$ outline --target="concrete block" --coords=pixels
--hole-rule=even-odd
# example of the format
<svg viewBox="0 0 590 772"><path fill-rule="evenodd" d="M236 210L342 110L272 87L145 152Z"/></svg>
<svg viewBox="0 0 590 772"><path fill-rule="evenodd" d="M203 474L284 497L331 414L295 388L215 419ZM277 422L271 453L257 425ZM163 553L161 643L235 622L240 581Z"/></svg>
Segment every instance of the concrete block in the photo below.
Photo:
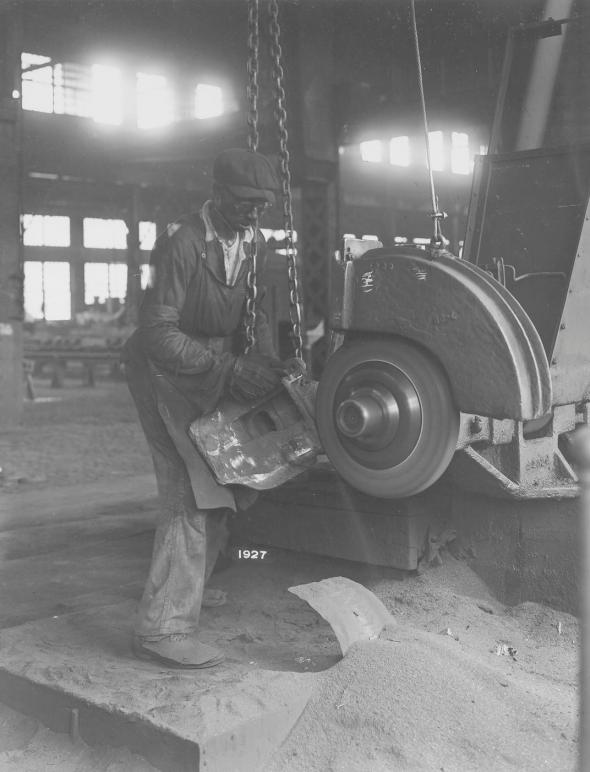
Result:
<svg viewBox="0 0 590 772"><path fill-rule="evenodd" d="M526 601L536 601L576 615L578 609L579 569L580 554L579 543L579 499L537 500L515 500L492 498L455 488L452 497L452 523L460 537L464 552L473 568L502 602L513 605Z"/></svg>

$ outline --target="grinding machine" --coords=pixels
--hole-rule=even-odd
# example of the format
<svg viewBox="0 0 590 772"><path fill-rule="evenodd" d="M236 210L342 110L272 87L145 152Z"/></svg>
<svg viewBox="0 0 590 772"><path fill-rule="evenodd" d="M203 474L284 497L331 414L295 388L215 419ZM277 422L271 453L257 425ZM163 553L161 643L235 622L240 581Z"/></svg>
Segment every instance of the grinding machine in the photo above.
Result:
<svg viewBox="0 0 590 772"><path fill-rule="evenodd" d="M248 408L230 403L192 425L191 436L211 464L220 482L264 489L281 485L315 462L322 449L334 470L355 490L383 499L406 499L431 487L447 470L456 484L492 495L525 499L576 496L578 479L570 461L569 439L577 426L590 423L590 196L590 100L584 73L590 73L589 18L583 17L523 25L510 31L488 153L476 158L464 247L460 258L448 252L443 239L433 238L429 247L383 247L380 242L346 239L330 266L329 354L318 385L295 373L285 379L283 392Z"/></svg>
<svg viewBox="0 0 590 772"><path fill-rule="evenodd" d="M448 467L457 483L486 493L523 498L575 496L578 480L568 457L568 439L577 425L590 423L590 145L582 132L575 133L564 107L578 97L570 77L575 65L581 69L579 38L590 29L587 18L575 28L572 20L551 21L511 31L488 155L477 157L462 258L457 258L433 241L430 247L372 248L375 242L345 241L331 270L330 354L319 385L316 406L317 428L326 453L337 472L352 486L379 498L409 497L431 486ZM579 112L589 113L588 97Z"/></svg>

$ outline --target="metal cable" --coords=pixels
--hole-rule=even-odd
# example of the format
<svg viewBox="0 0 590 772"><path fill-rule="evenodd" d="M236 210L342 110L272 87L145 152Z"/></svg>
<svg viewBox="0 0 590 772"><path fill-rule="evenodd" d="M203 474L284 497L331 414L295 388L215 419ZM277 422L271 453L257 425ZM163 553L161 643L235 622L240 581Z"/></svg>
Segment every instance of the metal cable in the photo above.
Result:
<svg viewBox="0 0 590 772"><path fill-rule="evenodd" d="M441 225L440 221L445 217L444 213L440 212L438 208L438 198L436 194L434 179L431 161L429 134L422 69L420 50L415 8L415 0L410 0L411 4L411 11L413 34L415 47L419 87L425 136L426 154L430 185L431 196L431 200L433 211L432 215L434 227L433 241L442 245L443 239Z"/></svg>
<svg viewBox="0 0 590 772"><path fill-rule="evenodd" d="M287 128L286 96L283 84L284 72L281 62L282 54L282 48L280 42L280 27L278 19L278 5L277 0L269 1L272 72L275 100L275 114L279 129L281 178L283 199L283 212L288 270L289 302L289 309L295 357L303 361L302 316L294 242L290 167L289 169L288 133Z"/></svg>

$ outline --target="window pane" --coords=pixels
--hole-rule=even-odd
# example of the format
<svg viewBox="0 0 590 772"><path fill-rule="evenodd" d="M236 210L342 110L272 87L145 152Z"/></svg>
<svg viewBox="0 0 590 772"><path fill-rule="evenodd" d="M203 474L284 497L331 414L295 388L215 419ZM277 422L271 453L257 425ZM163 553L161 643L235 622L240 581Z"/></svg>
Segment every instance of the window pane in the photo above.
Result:
<svg viewBox="0 0 590 772"><path fill-rule="evenodd" d="M24 309L26 318L39 319L43 319L43 298L42 275L42 262L25 261L24 266Z"/></svg>
<svg viewBox="0 0 590 772"><path fill-rule="evenodd" d="M23 70L22 79L22 105L23 109L47 112L53 112L53 98L52 69L49 57L26 53L22 53L21 58L21 65ZM28 71L27 67L40 65L45 63L49 65Z"/></svg>
<svg viewBox="0 0 590 772"><path fill-rule="evenodd" d="M26 214L23 217L23 243L27 246L50 246L65 247L70 246L70 218L62 216L49 216Z"/></svg>
<svg viewBox="0 0 590 772"><path fill-rule="evenodd" d="M71 316L70 273L70 265L66 262L45 262L43 265L43 281L45 309L45 319L49 321L54 321L69 320Z"/></svg>
<svg viewBox="0 0 590 772"><path fill-rule="evenodd" d="M141 272L141 289L144 290L152 284L152 267L148 264L141 264L140 268Z"/></svg>
<svg viewBox="0 0 590 772"><path fill-rule="evenodd" d="M22 218L23 226L23 244L27 246L43 246L43 217L40 215L25 214Z"/></svg>
<svg viewBox="0 0 590 772"><path fill-rule="evenodd" d="M123 220L114 220L98 218L83 218L83 245L87 248L120 249L126 249L127 245L127 226Z"/></svg>
<svg viewBox="0 0 590 772"><path fill-rule="evenodd" d="M465 133L453 132L451 139L451 169L454 173L463 174L469 174L471 170L471 166L469 154L469 136Z"/></svg>
<svg viewBox="0 0 590 772"><path fill-rule="evenodd" d="M92 117L97 122L118 125L122 123L123 117L123 91L121 73L117 68L103 65L92 65Z"/></svg>
<svg viewBox="0 0 590 772"><path fill-rule="evenodd" d="M377 163L382 161L382 144L380 140L364 141L360 143L360 149L361 159L366 162Z"/></svg>
<svg viewBox="0 0 590 772"><path fill-rule="evenodd" d="M109 294L111 298L116 298L124 300L126 296L127 278L127 265L124 263L113 263L109 265Z"/></svg>
<svg viewBox="0 0 590 772"><path fill-rule="evenodd" d="M61 246L66 247L70 246L70 218L63 216L43 216L43 246Z"/></svg>
<svg viewBox="0 0 590 772"><path fill-rule="evenodd" d="M444 170L445 166L443 131L433 131L429 133L429 147L431 166L434 171L440 171Z"/></svg>
<svg viewBox="0 0 590 772"><path fill-rule="evenodd" d="M109 283L108 270L108 263L84 263L84 301L87 306L92 306L97 298L99 303L104 303L108 295L108 287Z"/></svg>
<svg viewBox="0 0 590 772"><path fill-rule="evenodd" d="M137 73L137 126L144 129L166 125L171 123L173 119L173 112L172 95L164 76Z"/></svg>
<svg viewBox="0 0 590 772"><path fill-rule="evenodd" d="M152 251L156 237L156 223L147 221L140 221L139 226L139 232L140 250Z"/></svg>
<svg viewBox="0 0 590 772"><path fill-rule="evenodd" d="M410 145L408 136L399 136L391 139L390 144L390 163L393 165L404 166L409 166L411 158L410 155Z"/></svg>
<svg viewBox="0 0 590 772"><path fill-rule="evenodd" d="M205 84L198 84L195 91L195 117L201 119L217 116L223 114L223 99L222 90L216 86Z"/></svg>

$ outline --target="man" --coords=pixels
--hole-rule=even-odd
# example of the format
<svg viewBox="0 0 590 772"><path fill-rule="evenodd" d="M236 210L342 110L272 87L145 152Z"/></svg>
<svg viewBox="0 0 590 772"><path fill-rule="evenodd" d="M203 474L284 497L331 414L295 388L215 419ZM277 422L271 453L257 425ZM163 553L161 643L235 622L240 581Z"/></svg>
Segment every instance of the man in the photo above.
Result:
<svg viewBox="0 0 590 772"><path fill-rule="evenodd" d="M124 356L126 375L153 458L161 508L149 574L135 624L133 650L138 657L182 668L210 667L224 660L221 652L199 641L196 636L205 585L227 536L224 522L228 511L238 509L247 489L219 486L186 433L192 420L211 411L227 393L242 401L255 400L274 390L280 383L280 363L275 358L266 318L258 312L255 330L256 346L245 355L245 312L250 255L255 242L259 269L264 262L264 239L257 227L258 218L273 201L278 182L271 164L262 154L233 148L222 152L214 161L212 197L200 211L180 219L157 239L150 261L151 281L141 306L138 328L126 344Z"/></svg>

